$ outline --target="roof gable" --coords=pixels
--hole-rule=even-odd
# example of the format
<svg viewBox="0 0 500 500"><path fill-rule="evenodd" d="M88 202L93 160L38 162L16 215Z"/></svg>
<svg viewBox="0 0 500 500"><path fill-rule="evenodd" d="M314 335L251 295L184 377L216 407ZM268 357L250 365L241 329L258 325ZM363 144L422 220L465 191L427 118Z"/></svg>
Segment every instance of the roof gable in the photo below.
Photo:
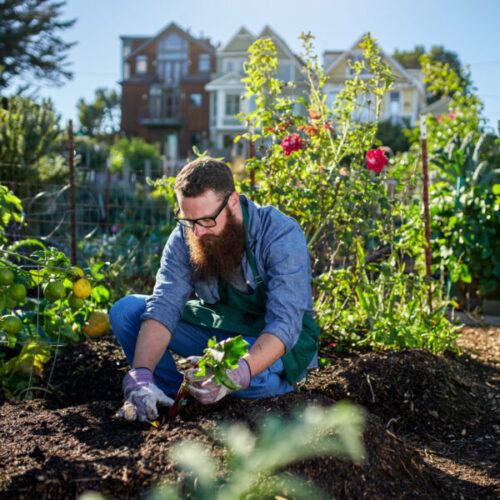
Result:
<svg viewBox="0 0 500 500"><path fill-rule="evenodd" d="M396 72L400 77L411 82L421 91L421 85L415 78L392 57L384 53L384 52L380 47L380 55ZM348 49L339 55L329 66L325 71L325 75L328 75L336 69L344 62L347 64L347 60L350 54L359 49L360 51L360 44L366 33L365 33Z"/></svg>
<svg viewBox="0 0 500 500"><path fill-rule="evenodd" d="M251 33L243 26L233 35L233 36L229 41L219 52L247 52L248 48L255 40L255 36Z"/></svg>
<svg viewBox="0 0 500 500"><path fill-rule="evenodd" d="M175 23L171 22L156 35L148 39L128 55L127 58L128 59L142 52L147 46L163 37L163 36L169 32L175 32L179 34L193 43L197 44L208 52L214 53L215 49L213 46L206 42L195 38L186 31L181 28Z"/></svg>

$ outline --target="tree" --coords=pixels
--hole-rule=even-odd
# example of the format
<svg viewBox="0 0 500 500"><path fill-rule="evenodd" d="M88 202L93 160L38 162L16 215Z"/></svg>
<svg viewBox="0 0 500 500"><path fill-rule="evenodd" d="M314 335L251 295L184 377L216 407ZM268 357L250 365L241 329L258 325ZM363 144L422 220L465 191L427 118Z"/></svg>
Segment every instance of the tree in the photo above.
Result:
<svg viewBox="0 0 500 500"><path fill-rule="evenodd" d="M29 82L28 75L37 79L48 80L57 85L61 85L64 79L72 79L72 73L67 68L68 64L66 60L68 51L76 42L70 43L63 41L59 36L59 32L73 26L75 19L65 21L59 20L62 8L66 2L49 0L0 0L0 90L8 86L15 77Z"/></svg>
<svg viewBox="0 0 500 500"><path fill-rule="evenodd" d="M50 100L44 100L40 104L27 97L13 96L8 99L4 98L0 107L0 182L23 182L40 178L40 168L57 155L58 144L60 137L59 118L53 109Z"/></svg>
<svg viewBox="0 0 500 500"><path fill-rule="evenodd" d="M421 58L425 53L432 62L438 62L449 67L457 74L467 90L470 84L470 80L466 70L463 66L458 55L454 52L445 49L444 46L432 46L428 53L423 45L418 45L412 50L408 51L395 49L393 56L404 68L411 69L422 69L422 63ZM434 94L428 92L427 101L429 104L438 100L442 95L438 93Z"/></svg>
<svg viewBox="0 0 500 500"><path fill-rule="evenodd" d="M80 129L84 134L90 137L108 135L112 135L119 132L120 95L113 89L99 88L95 90L95 98L93 103L86 103L82 97L79 101L77 105L79 113Z"/></svg>

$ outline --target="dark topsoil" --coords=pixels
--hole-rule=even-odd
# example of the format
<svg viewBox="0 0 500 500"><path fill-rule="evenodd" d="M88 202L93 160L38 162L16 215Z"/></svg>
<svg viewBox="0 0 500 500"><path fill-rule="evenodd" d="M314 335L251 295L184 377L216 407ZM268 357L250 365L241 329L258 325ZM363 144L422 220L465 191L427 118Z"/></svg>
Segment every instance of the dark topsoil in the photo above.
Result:
<svg viewBox="0 0 500 500"><path fill-rule="evenodd" d="M292 464L287 470L301 474L325 491L329 497L354 499L417 498L500 498L499 455L500 417L499 367L500 357L499 328L466 328L459 342L463 355L436 356L421 350L342 355L326 351L321 354L331 360L331 366L312 372L307 383L300 392L256 401L241 401L227 398L212 406L203 407L193 400L174 419L157 429L145 424L128 424L114 415L121 402L120 382L126 370L125 358L111 337L76 346L58 357L53 379L58 391L44 399L3 404L0 408L0 498L74 498L84 491L93 490L118 498L138 498L158 481L172 481L181 477L167 456L168 446L181 439L192 439L206 443L214 454L222 456L224 451L214 442L209 431L219 422L243 422L253 430L262 416L274 411L289 415L295 408L313 404L328 405L347 398L366 409L365 445L366 461L361 466L327 456Z"/></svg>

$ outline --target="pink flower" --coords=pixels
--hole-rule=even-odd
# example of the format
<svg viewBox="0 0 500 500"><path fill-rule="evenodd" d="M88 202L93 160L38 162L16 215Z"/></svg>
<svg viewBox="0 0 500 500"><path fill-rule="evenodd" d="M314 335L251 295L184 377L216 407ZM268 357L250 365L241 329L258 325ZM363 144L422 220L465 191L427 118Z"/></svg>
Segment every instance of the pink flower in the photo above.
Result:
<svg viewBox="0 0 500 500"><path fill-rule="evenodd" d="M441 115L438 115L436 118L436 119L438 122L442 121L442 119Z"/></svg>
<svg viewBox="0 0 500 500"><path fill-rule="evenodd" d="M301 138L299 134L289 134L283 138L282 143L281 141L281 146L284 152L285 156L290 156L291 152L296 151L302 149L303 145Z"/></svg>
<svg viewBox="0 0 500 500"><path fill-rule="evenodd" d="M329 342L329 347L336 347L336 343L332 342L330 344Z"/></svg>
<svg viewBox="0 0 500 500"><path fill-rule="evenodd" d="M388 163L384 149L380 148L374 149L368 151L366 155L366 162L367 160L366 168L374 171L377 173L381 171Z"/></svg>

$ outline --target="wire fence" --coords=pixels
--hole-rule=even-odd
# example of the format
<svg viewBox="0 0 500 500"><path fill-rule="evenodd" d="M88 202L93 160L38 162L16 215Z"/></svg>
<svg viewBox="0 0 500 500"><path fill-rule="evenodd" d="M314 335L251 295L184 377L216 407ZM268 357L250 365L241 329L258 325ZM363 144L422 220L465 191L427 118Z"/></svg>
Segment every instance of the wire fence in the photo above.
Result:
<svg viewBox="0 0 500 500"><path fill-rule="evenodd" d="M47 182L25 178L17 180L14 175L2 175L7 167L0 167L0 182L12 190L15 195L21 198L24 210L23 223L19 224L12 223L7 227L5 236L11 241L29 238L38 239L48 246L53 246L69 255L71 250L71 234L75 235L77 250L76 260L80 263L89 258L88 252L100 243L117 245L123 249L135 242L142 241L170 226L173 217L172 209L164 198L153 197L152 188L145 180L151 175L151 170L123 171L117 174L111 174L110 170L99 171L84 167L76 167L74 188L70 185L68 177L61 177L59 183ZM72 206L72 193L74 197L74 206ZM155 243L157 239L153 237L151 242ZM72 211L75 215L72 223Z"/></svg>

